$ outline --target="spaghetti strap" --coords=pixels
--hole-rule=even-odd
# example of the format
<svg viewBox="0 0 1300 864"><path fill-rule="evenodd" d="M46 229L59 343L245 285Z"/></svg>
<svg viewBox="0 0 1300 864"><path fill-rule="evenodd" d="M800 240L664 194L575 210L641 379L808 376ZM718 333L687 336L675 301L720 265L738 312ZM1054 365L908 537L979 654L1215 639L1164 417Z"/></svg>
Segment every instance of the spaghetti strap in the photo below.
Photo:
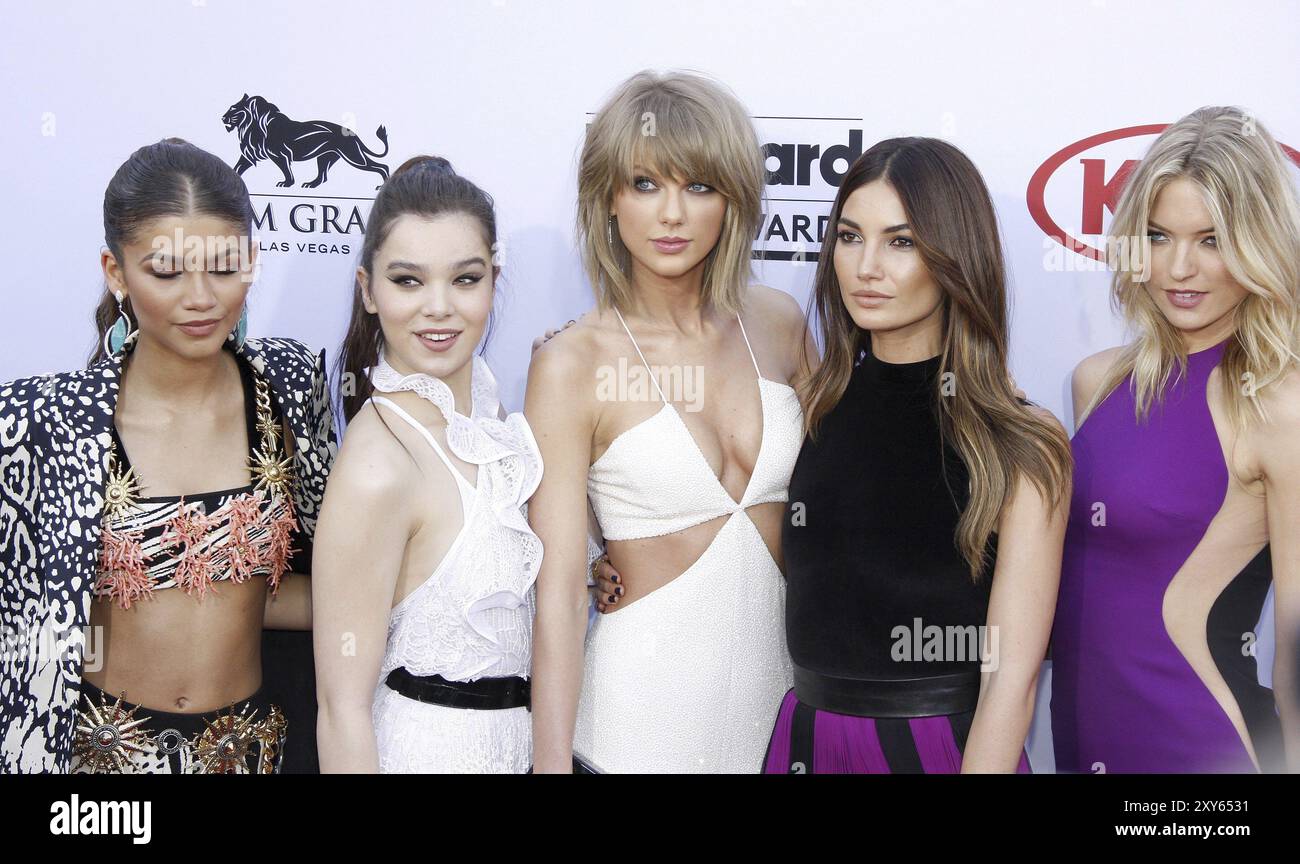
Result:
<svg viewBox="0 0 1300 864"><path fill-rule="evenodd" d="M371 396L374 402L382 404L390 409L408 424L420 432L457 481L467 487L471 492L476 491L476 486L472 485L454 465L429 430L403 409L391 400L380 396Z"/></svg>
<svg viewBox="0 0 1300 864"><path fill-rule="evenodd" d="M660 386L657 377L646 360L630 330L618 309L615 306L614 310L640 358L647 371L651 380L663 401L667 404L668 401Z"/></svg>
<svg viewBox="0 0 1300 864"><path fill-rule="evenodd" d="M741 316L737 312L737 319L748 350L757 375L760 379L763 377L758 365L742 321Z"/></svg>

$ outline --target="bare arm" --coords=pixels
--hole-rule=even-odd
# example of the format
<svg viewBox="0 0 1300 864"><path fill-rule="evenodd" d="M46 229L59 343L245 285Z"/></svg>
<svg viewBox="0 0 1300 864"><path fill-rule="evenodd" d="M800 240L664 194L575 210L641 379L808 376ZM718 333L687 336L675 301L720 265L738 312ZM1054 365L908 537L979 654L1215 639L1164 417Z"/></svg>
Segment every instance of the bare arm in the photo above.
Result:
<svg viewBox="0 0 1300 864"><path fill-rule="evenodd" d="M987 620L988 644L991 654L982 667L980 694L962 764L963 773L1016 771L1033 714L1037 681L1050 636L1056 603L1070 493L1065 489L1059 506L1052 510L1032 482L1022 476L1000 520L996 563Z"/></svg>
<svg viewBox="0 0 1300 864"><path fill-rule="evenodd" d="M791 342L793 351L797 353L798 360L795 372L791 379L790 384L796 391L802 394L804 388L821 363L820 353L801 310L795 302L794 309L796 314L792 322L793 335Z"/></svg>
<svg viewBox="0 0 1300 864"><path fill-rule="evenodd" d="M1272 679L1275 697L1282 726L1288 772L1300 774L1300 692L1297 688L1297 652L1300 648L1300 377L1295 373L1282 383L1278 399L1269 407L1270 421L1260 437L1259 456L1265 484L1265 499L1275 597L1275 651Z"/></svg>
<svg viewBox="0 0 1300 864"><path fill-rule="evenodd" d="M795 298L783 290L758 285L750 287L759 321L767 332L780 335L774 346L780 350L780 356L772 358L780 363L781 368L786 372L788 384L798 392L820 365L820 355L803 312Z"/></svg>
<svg viewBox="0 0 1300 864"><path fill-rule="evenodd" d="M285 630L311 630L312 624L311 581L306 574L288 572L282 576L275 594L267 593L264 614L264 629Z"/></svg>
<svg viewBox="0 0 1300 864"><path fill-rule="evenodd" d="M594 424L593 393L581 392L588 374L581 357L559 338L536 351L530 367L524 410L539 446L546 469L539 488L529 502L529 522L544 544L545 552L538 578L532 673L532 717L534 744L534 770L538 773L571 773L572 743L582 676L584 643L589 601L586 579L588 532L586 486Z"/></svg>
<svg viewBox="0 0 1300 864"><path fill-rule="evenodd" d="M321 772L378 772L378 756L372 720L372 703L386 645L388 621L405 548L412 529L408 481L395 454L354 422L329 479L316 532L311 584L315 618L313 636L318 706L317 733Z"/></svg>

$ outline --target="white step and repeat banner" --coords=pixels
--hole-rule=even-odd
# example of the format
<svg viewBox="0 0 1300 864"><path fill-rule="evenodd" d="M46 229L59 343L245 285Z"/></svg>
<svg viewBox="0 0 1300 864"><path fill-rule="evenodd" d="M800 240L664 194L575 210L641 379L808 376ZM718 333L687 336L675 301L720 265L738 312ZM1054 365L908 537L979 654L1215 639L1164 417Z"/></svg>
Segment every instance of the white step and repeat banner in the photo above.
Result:
<svg viewBox="0 0 1300 864"><path fill-rule="evenodd" d="M702 70L728 83L753 114L771 171L756 277L806 302L818 247L837 182L851 161L878 139L902 135L941 136L963 149L984 173L1000 216L1014 292L1011 364L1027 395L1070 423L1069 374L1080 358L1124 339L1109 306L1106 275L1094 254L1117 197L1116 175L1145 151L1163 125L1206 103L1243 105L1285 143L1300 148L1300 8L1289 2L978 2L834 2L827 0L749 2L460 0L456 2L255 2L251 0L143 0L109 3L60 1L9 10L0 38L5 132L0 202L6 281L0 380L81 366L94 339L90 316L100 293L101 205L108 178L133 149L167 136L181 136L235 164L240 156L238 129L227 129L222 115L247 96L295 120L326 120L351 129L389 170L417 152L442 155L497 199L504 255L498 325L488 352L509 410L520 409L532 337L583 312L593 302L573 249L575 166L586 122L616 83L642 68ZM264 269L250 296L250 335L291 335L335 355L349 309L352 277L379 174L338 161L320 178L315 160L280 167L263 160L243 172L255 204ZM1036 771L1052 767L1044 686L1030 745Z"/></svg>

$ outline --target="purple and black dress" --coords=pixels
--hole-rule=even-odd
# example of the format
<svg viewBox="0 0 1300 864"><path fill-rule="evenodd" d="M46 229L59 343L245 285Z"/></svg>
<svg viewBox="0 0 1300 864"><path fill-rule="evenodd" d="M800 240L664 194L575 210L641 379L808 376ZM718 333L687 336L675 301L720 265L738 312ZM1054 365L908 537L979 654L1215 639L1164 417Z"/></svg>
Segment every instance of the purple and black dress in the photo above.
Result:
<svg viewBox="0 0 1300 864"><path fill-rule="evenodd" d="M881 362L868 349L854 369L843 397L822 421L816 440L806 438L792 475L782 541L787 577L786 637L794 668L794 685L781 704L764 763L765 773L955 773L959 771L980 687L979 647L988 610L991 568L976 583L955 544L955 527L967 500L967 469L958 454L942 440L938 419L939 357L904 365ZM1018 770L1027 774L1029 763L1022 752Z"/></svg>
<svg viewBox="0 0 1300 864"><path fill-rule="evenodd" d="M1259 769L1277 769L1281 760L1280 727L1272 692L1259 684L1252 638L1272 579L1264 499L1231 479L1207 399L1207 386L1227 343L1190 354L1185 377L1175 372L1144 420L1137 422L1130 376L1088 415L1071 442L1075 461L1073 493L1053 639L1052 726L1057 771L1078 773L1253 772Z"/></svg>

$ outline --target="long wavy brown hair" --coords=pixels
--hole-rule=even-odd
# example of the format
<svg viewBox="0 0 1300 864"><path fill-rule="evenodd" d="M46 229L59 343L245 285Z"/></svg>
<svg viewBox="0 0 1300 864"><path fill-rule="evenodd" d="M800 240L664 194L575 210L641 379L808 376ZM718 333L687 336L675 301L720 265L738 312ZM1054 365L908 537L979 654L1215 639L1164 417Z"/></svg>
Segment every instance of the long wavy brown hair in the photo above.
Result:
<svg viewBox="0 0 1300 864"><path fill-rule="evenodd" d="M834 265L837 225L846 200L857 189L878 179L887 182L900 198L921 260L942 293L943 339L940 368L951 387L937 386L934 395L943 444L953 447L963 461L969 477L968 499L957 526L954 543L969 565L972 580L980 580L989 566L988 542L1020 476L1028 477L1046 501L1057 507L1068 487L1073 467L1069 442L1062 430L1021 404L1012 388L1007 369L1008 320L1005 269L997 221L986 185L972 162L955 146L933 138L912 137L883 140L864 153L848 170L828 217L830 229L821 250L807 316L817 321L824 350L823 361L803 387L806 432L815 438L820 422L843 396L858 357L870 348L870 333L857 327L844 304Z"/></svg>

